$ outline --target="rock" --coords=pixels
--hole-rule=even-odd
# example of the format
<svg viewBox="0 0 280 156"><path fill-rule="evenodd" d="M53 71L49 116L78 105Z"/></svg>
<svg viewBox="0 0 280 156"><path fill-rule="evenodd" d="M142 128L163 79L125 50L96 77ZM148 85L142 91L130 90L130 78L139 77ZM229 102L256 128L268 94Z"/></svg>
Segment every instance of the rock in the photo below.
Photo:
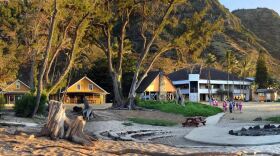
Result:
<svg viewBox="0 0 280 156"><path fill-rule="evenodd" d="M271 125L270 128L276 128L276 126L275 125Z"/></svg>
<svg viewBox="0 0 280 156"><path fill-rule="evenodd" d="M230 135L234 135L234 131L232 130L230 130L229 133Z"/></svg>
<svg viewBox="0 0 280 156"><path fill-rule="evenodd" d="M260 117L258 117L253 120L254 121L262 121L262 118Z"/></svg>
<svg viewBox="0 0 280 156"><path fill-rule="evenodd" d="M254 130L258 130L261 129L260 126L261 125L257 125L253 127Z"/></svg>
<svg viewBox="0 0 280 156"><path fill-rule="evenodd" d="M270 124L266 124L268 125L264 125L264 129L270 129L271 125L270 127Z"/></svg>
<svg viewBox="0 0 280 156"><path fill-rule="evenodd" d="M254 128L250 127L247 129L251 130Z"/></svg>
<svg viewBox="0 0 280 156"><path fill-rule="evenodd" d="M80 113L82 112L83 108L82 107L74 106L73 108L73 112Z"/></svg>
<svg viewBox="0 0 280 156"><path fill-rule="evenodd" d="M280 125L277 127L280 128Z"/></svg>
<svg viewBox="0 0 280 156"><path fill-rule="evenodd" d="M247 131L247 129L243 127L240 131L242 131L240 132L244 131L242 132Z"/></svg>

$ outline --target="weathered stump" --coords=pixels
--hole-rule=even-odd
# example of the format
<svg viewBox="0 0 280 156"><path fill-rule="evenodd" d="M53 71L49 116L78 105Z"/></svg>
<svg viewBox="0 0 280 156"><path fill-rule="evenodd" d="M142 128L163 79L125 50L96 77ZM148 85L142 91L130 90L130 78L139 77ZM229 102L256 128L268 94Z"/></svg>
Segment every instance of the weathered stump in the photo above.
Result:
<svg viewBox="0 0 280 156"><path fill-rule="evenodd" d="M94 142L92 142L92 138L84 133L83 130L86 122L85 121L82 116L78 116L74 121L71 121L66 115L65 110L63 106L63 103L57 101L51 100L49 103L49 111L48 115L47 122L44 126L41 131L42 136L49 136L53 139L67 139L76 143L84 145L90 145Z"/></svg>

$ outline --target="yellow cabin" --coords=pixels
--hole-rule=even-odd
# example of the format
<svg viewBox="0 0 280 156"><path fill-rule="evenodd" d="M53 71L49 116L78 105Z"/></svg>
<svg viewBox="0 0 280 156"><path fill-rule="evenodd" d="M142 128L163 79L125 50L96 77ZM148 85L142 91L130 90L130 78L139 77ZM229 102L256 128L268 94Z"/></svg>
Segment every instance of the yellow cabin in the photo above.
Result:
<svg viewBox="0 0 280 156"><path fill-rule="evenodd" d="M30 87L21 81L19 80L17 80L13 82L8 84L2 91L2 95L3 93L6 101L6 103L11 104L15 104L16 100L22 99L21 98L22 96L27 93L31 90Z"/></svg>
<svg viewBox="0 0 280 156"><path fill-rule="evenodd" d="M63 98L64 103L71 104L78 104L83 103L83 99L86 98L89 103L92 104L102 104L106 103L106 95L110 93L107 92L91 80L87 77L86 76L84 77L68 87L66 90L60 93L60 97L63 97L64 94L64 100ZM53 99L58 100L58 98L56 95L52 95L51 97L50 95L50 99Z"/></svg>
<svg viewBox="0 0 280 156"><path fill-rule="evenodd" d="M151 71L153 72L149 72L147 76L142 82L137 90L137 92L140 96L142 99L151 100L173 100L175 96L176 92L176 89L171 80L161 71Z"/></svg>

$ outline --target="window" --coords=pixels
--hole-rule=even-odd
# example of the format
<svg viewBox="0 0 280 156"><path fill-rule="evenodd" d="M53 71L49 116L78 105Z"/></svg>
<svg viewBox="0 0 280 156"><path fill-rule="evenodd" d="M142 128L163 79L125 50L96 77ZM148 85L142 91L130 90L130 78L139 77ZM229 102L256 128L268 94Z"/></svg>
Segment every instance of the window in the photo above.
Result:
<svg viewBox="0 0 280 156"><path fill-rule="evenodd" d="M16 89L20 89L20 83L18 82L16 82Z"/></svg>
<svg viewBox="0 0 280 156"><path fill-rule="evenodd" d="M81 85L79 83L77 86L78 91L79 90L81 90Z"/></svg>
<svg viewBox="0 0 280 156"><path fill-rule="evenodd" d="M88 88L89 86L89 90L93 90L93 84L89 84Z"/></svg>

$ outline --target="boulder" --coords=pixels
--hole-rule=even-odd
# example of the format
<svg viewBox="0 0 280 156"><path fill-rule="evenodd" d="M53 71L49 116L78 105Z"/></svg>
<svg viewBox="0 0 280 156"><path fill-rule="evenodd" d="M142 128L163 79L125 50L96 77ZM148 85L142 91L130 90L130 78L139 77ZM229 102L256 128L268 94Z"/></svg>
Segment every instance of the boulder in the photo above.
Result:
<svg viewBox="0 0 280 156"><path fill-rule="evenodd" d="M260 117L258 117L253 120L254 121L262 121L262 118Z"/></svg>
<svg viewBox="0 0 280 156"><path fill-rule="evenodd" d="M265 125L264 124L264 129L270 129L271 127L271 125L269 124Z"/></svg>
<svg viewBox="0 0 280 156"><path fill-rule="evenodd" d="M247 131L247 129L243 127L240 131L242 132Z"/></svg>
<svg viewBox="0 0 280 156"><path fill-rule="evenodd" d="M74 106L73 108L73 112L80 113L84 110L83 109L82 107Z"/></svg>
<svg viewBox="0 0 280 156"><path fill-rule="evenodd" d="M253 127L254 130L258 130L261 129L260 126L261 125L257 125Z"/></svg>

